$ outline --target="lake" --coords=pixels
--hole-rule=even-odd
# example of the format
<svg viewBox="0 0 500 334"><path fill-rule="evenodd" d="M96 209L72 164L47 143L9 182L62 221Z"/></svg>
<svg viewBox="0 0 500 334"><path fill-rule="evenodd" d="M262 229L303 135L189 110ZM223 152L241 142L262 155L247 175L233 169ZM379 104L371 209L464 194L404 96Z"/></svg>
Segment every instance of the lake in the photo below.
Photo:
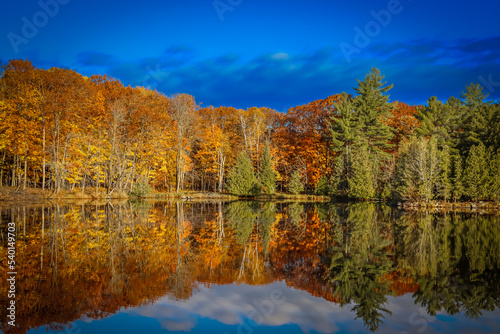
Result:
<svg viewBox="0 0 500 334"><path fill-rule="evenodd" d="M10 270L7 264L9 223L15 222L15 298L9 298L9 284L0 284L0 329L7 333L160 333L169 332L257 334L264 333L500 333L500 215L406 212L376 203L358 203L348 204L238 201L234 202L137 202L129 201L103 204L26 206L18 205L0 208L2 241L1 254L2 281L6 282ZM7 306L15 299L15 328L10 327Z"/></svg>

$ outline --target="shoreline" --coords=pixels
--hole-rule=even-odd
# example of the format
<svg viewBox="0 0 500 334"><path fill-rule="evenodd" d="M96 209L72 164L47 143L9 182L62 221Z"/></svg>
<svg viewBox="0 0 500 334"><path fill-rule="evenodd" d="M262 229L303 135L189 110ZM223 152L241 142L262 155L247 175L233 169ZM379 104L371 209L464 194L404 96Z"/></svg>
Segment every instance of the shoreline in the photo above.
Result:
<svg viewBox="0 0 500 334"><path fill-rule="evenodd" d="M496 201L481 201L475 202L471 201L463 202L430 201L426 203L422 202L398 202L395 206L399 209L406 211L412 211L421 212L421 211L437 213L455 212L466 213L476 213L483 214L500 213L500 202Z"/></svg>
<svg viewBox="0 0 500 334"><path fill-rule="evenodd" d="M336 201L331 197L305 194L296 195L284 193L279 193L271 195L262 194L254 197L242 197L231 194L210 192L185 191L177 193L159 192L152 193L147 196L141 197L129 196L123 192L114 192L108 195L103 188L98 189L88 188L82 193L80 189L70 190L62 190L57 194L50 190L43 190L39 188L28 188L24 190L13 187L0 187L0 206L19 204L23 205L51 203L58 204L90 204L105 203L110 201L117 202L132 200L160 201L165 200L198 201L209 201L213 200L226 201L243 200L291 202L295 201L306 202L330 202L341 203L370 202L361 200L357 201ZM441 201L417 202L386 202L386 204L405 211L426 212L444 213L449 212L455 212L488 214L500 212L500 202L488 201L445 202Z"/></svg>
<svg viewBox="0 0 500 334"><path fill-rule="evenodd" d="M113 192L108 195L103 187L97 190L88 187L83 193L80 189L70 190L62 190L56 194L50 190L43 190L39 188L28 188L24 190L13 187L0 187L0 204L11 204L15 203L24 204L34 204L48 202L97 202L115 200L119 201L134 200L157 200L155 201L170 200L197 201L202 200L223 200L227 201L236 200L250 200L263 201L267 200L286 201L297 201L324 202L332 200L327 196L320 196L304 194L297 195L282 193L267 195L262 194L254 197L241 197L236 195L224 193L192 191L172 192L155 192L142 197L130 196L123 192Z"/></svg>

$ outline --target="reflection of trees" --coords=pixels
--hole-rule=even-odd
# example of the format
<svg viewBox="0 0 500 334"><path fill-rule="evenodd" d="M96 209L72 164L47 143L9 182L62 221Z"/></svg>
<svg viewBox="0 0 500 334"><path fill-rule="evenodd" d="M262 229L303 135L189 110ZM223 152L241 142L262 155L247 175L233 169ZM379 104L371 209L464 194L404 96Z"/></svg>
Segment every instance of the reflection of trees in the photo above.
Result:
<svg viewBox="0 0 500 334"><path fill-rule="evenodd" d="M408 265L411 270L417 273L424 275L428 274L435 275L439 268L444 271L450 264L443 261L445 254L449 249L440 245L441 238L439 237L442 231L447 229L446 226L449 222L447 221L437 224L437 217L430 215L420 214L416 223L406 222L403 240L403 244L407 255L401 265Z"/></svg>
<svg viewBox="0 0 500 334"><path fill-rule="evenodd" d="M384 306L387 300L390 284L384 277L389 273L393 266L386 248L393 243L383 235L383 224L377 219L374 205L356 205L349 206L347 219L334 227L344 232L336 240L330 268L330 278L334 285L335 293L340 297L342 306L352 302L356 303L353 309L356 313L356 318L362 318L366 327L372 331L378 330L384 316L382 312L392 314Z"/></svg>
<svg viewBox="0 0 500 334"><path fill-rule="evenodd" d="M325 281L324 277L326 266L321 260L325 255L332 240L332 230L330 222L321 219L317 207L308 203L301 204L295 203L286 203L278 206L277 222L273 226L271 232L271 239L269 247L269 263L275 279L283 279L290 286L296 289L304 290L313 295L330 301L337 302L336 298L332 294ZM289 214L297 208L303 210L300 215L300 221L295 223Z"/></svg>
<svg viewBox="0 0 500 334"><path fill-rule="evenodd" d="M170 264L175 263L174 251L174 226L168 222L168 218L155 212L153 219L145 219L128 204L115 204L87 206L61 206L56 204L34 209L26 208L12 209L8 219L14 221L25 238L17 238L17 263L22 264L18 270L18 292L16 300L16 315L20 317L21 333L31 328L49 324L49 328L60 330L60 325L78 318L84 314L91 318L100 318L116 311L124 306L137 305L165 294L169 287L164 284L173 269ZM24 212L29 212L24 218L14 211ZM5 292L0 298L2 305L7 295ZM5 317L5 312L2 308L0 314ZM4 253L3 244L0 251Z"/></svg>
<svg viewBox="0 0 500 334"><path fill-rule="evenodd" d="M482 310L491 311L500 306L500 291L498 283L500 278L497 270L488 270L482 273L460 272L453 271L447 274L442 274L438 276L423 276L418 278L417 281L420 287L418 291L414 294L415 302L425 308L430 315L436 315L436 313L443 310L448 314L453 315L459 312L463 312L468 318L477 318L482 315Z"/></svg>
<svg viewBox="0 0 500 334"><path fill-rule="evenodd" d="M175 205L176 209L175 230L176 264L175 271L168 277L167 284L170 288L169 294L176 299L186 299L192 295L192 271L190 267L191 262L190 261L188 252L189 250L189 241L187 238L190 233L190 226L186 219L184 212L184 208L185 204L182 202L176 202Z"/></svg>
<svg viewBox="0 0 500 334"><path fill-rule="evenodd" d="M238 202L233 202L227 205L226 209L226 213L227 219L230 223L232 227L236 230L237 238L238 242L242 245L246 244L247 241L254 228L254 225L259 215L259 202L241 201L236 201Z"/></svg>
<svg viewBox="0 0 500 334"><path fill-rule="evenodd" d="M297 224L301 222L303 218L302 219L302 215L304 211L304 207L302 204L296 202L290 203L289 203L287 207L288 218L291 224Z"/></svg>
<svg viewBox="0 0 500 334"><path fill-rule="evenodd" d="M276 204L271 202L262 203L253 201L245 201L241 202L233 202L228 205L226 211L227 219L236 232L238 242L244 247L243 254L239 268L238 279L242 279L245 275L246 271L250 270L252 274L252 280L260 276L261 272L262 260L259 256L260 250L259 246L262 246L264 254L267 254L270 237L270 232L272 225L276 219Z"/></svg>
<svg viewBox="0 0 500 334"><path fill-rule="evenodd" d="M470 216L459 214L441 216L424 214L415 214L402 217L398 223L400 227L400 251L403 255L400 265L404 267L414 275L420 288L415 294L415 302L421 304L431 316L443 310L452 315L462 311L467 317L476 318L482 314L481 310L491 310L500 305L499 269L500 265L500 221L498 216Z"/></svg>
<svg viewBox="0 0 500 334"><path fill-rule="evenodd" d="M260 230L262 237L263 248L264 254L267 254L271 235L271 228L273 224L276 220L276 203L268 202L261 205L260 214L258 218L258 222L262 227Z"/></svg>
<svg viewBox="0 0 500 334"><path fill-rule="evenodd" d="M353 312L372 330L378 328L388 311L384 306L388 296L413 292L415 301L433 315L442 310L452 315L462 311L467 317L480 317L483 311L499 308L500 220L499 216L398 214L372 203L360 203L341 206L259 202L203 203L166 202L162 203L128 202L124 203L67 206L51 205L39 208L15 207L0 210L1 221L16 221L18 260L23 265L18 271L18 308L16 313L22 321L24 331L37 326L51 324L49 328L61 330L61 325L85 315L91 318L101 318L117 311L122 307L150 302L166 294L179 299L190 298L197 284L229 284L235 282L262 284L283 280L292 287L343 305L354 302ZM0 285L0 305L7 299L6 285ZM7 273L5 260L0 262L0 271ZM0 231L5 236L6 224L0 224ZM5 254L5 241L0 246L0 253ZM300 218L296 223L293 218L295 211ZM0 317L5 317L5 309L0 309Z"/></svg>

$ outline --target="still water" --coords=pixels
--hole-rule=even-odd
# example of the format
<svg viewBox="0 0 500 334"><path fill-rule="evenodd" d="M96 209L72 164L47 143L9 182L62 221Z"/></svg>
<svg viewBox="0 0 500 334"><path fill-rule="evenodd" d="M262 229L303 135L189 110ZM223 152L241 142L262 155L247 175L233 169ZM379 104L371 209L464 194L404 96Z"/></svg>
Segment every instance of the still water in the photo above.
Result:
<svg viewBox="0 0 500 334"><path fill-rule="evenodd" d="M409 213L373 203L344 204L252 202L172 202L128 202L97 205L75 205L15 206L0 209L2 241L1 245L0 328L3 332L27 333L198 333L370 333L500 333L500 215ZM9 326L6 307L9 303L7 277L7 225L13 221L16 225L16 328Z"/></svg>

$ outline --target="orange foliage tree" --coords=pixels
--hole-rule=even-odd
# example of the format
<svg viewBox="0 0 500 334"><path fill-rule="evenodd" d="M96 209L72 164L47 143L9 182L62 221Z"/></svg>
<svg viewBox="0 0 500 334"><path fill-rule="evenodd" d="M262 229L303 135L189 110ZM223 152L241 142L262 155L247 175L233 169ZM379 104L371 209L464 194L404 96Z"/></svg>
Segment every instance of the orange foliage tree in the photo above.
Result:
<svg viewBox="0 0 500 334"><path fill-rule="evenodd" d="M333 157L330 149L329 130L329 126L327 121L334 108L333 103L339 100L339 95L332 95L325 99L315 101L308 104L291 108L287 113L277 117L277 127L274 131L273 140L279 151L277 168L280 174L284 175L284 181L288 181L293 171L298 169L306 178L306 185L309 190L313 190L322 175L328 175L331 171L331 166Z"/></svg>

